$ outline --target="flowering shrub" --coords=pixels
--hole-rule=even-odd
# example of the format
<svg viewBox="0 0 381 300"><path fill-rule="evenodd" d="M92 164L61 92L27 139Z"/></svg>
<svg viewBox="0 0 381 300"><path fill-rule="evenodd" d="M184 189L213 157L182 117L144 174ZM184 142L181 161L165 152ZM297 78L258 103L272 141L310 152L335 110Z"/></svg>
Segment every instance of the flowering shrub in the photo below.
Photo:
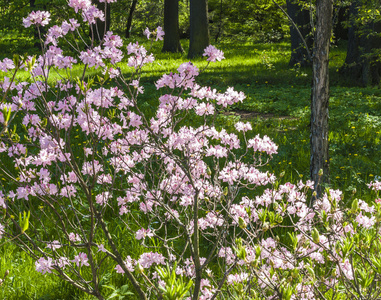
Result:
<svg viewBox="0 0 381 300"><path fill-rule="evenodd" d="M108 292L102 286L109 265L128 279L136 296L142 299L217 299L378 299L380 289L381 260L377 255L381 245L379 228L381 205L378 201L370 205L361 200L343 203L341 191L329 190L309 208L308 204L313 183L281 184L274 175L259 170L277 151L277 147L267 136L250 138L251 124L238 122L232 134L213 125L214 117L220 109L244 100L245 96L229 87L224 93L196 84L199 69L190 62L180 65L176 73L165 74L156 83L157 89L163 91L154 117L148 119L138 102L139 95L145 93L140 78L143 66L154 61L154 56L137 42L127 45L127 65L132 68L130 80L126 80L118 67L124 57L122 40L111 32L106 33L99 46L80 36L74 48L77 57L66 56L57 45L66 40L66 35L77 33L78 21L71 19L49 29L44 41L43 54L38 57L7 59L0 62L0 69L7 74L1 84L1 173L5 180L0 192L0 205L4 210L0 233L7 240L11 239L36 259L36 270L42 274L53 273L85 292L103 300ZM103 19L105 14L86 0L68 2L96 32L96 19ZM49 20L48 12L34 12L24 20L25 26L46 26ZM24 211L30 212L29 228L26 232L12 216ZM204 54L210 62L225 58L221 51L210 45ZM78 60L84 65L82 78L70 77L71 68ZM18 82L15 75L19 69L26 69L31 74L27 81ZM147 38L162 39L163 33L160 27L155 31L145 30ZM100 70L97 78L87 78L86 73L91 68ZM49 80L54 72L59 72L61 79L54 83ZM199 122L198 128L186 124L187 117ZM378 191L381 187L378 181L369 186ZM131 248L132 240L141 247Z"/></svg>

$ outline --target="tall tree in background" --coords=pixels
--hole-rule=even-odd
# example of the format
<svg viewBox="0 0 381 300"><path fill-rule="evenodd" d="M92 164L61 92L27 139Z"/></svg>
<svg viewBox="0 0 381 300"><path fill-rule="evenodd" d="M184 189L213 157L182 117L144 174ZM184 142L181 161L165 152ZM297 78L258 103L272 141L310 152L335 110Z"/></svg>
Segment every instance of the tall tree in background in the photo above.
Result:
<svg viewBox="0 0 381 300"><path fill-rule="evenodd" d="M164 52L170 52L174 53L179 52L184 52L180 43L179 28L179 0L164 0L164 31L165 33L164 38L164 42L162 50Z"/></svg>
<svg viewBox="0 0 381 300"><path fill-rule="evenodd" d="M310 168L311 179L315 182L316 197L320 197L322 193L322 188L321 183L329 183L329 162L328 125L328 118L329 114L328 110L329 100L329 49L332 27L332 18L333 4L332 0L316 0L316 26L314 42L313 59L312 89L311 102L311 132L310 143L311 147Z"/></svg>
<svg viewBox="0 0 381 300"><path fill-rule="evenodd" d="M109 3L101 2L98 0L93 0L93 4L95 4L98 9L105 13L105 21L101 21L100 19L97 19L96 28L95 32L89 34L93 34L94 39L100 41L102 40L105 33L110 30L111 16L111 10L110 5Z"/></svg>
<svg viewBox="0 0 381 300"><path fill-rule="evenodd" d="M204 50L209 44L209 38L208 15L208 9L207 0L190 0L190 41L188 54L188 58L193 58L202 55Z"/></svg>
<svg viewBox="0 0 381 300"><path fill-rule="evenodd" d="M136 8L136 7L138 0L133 0L131 4L127 21L125 33L125 37L128 38L130 37L131 28L132 24L133 15Z"/></svg>
<svg viewBox="0 0 381 300"><path fill-rule="evenodd" d="M381 47L381 21L370 18L365 18L361 16L360 9L362 6L360 1L353 1L349 9L350 15L350 25L348 31L348 37L347 54L344 66L340 70L341 74L353 82L357 82L364 86L371 84L376 85L380 83L381 73L380 53Z"/></svg>
<svg viewBox="0 0 381 300"><path fill-rule="evenodd" d="M311 32L312 32L310 16L310 11L304 8L300 2L296 0L287 0L287 12L290 19L292 20L290 24L291 48L291 55L289 63L290 66L300 65L301 66L310 66L312 62L309 57L308 52L312 47L313 43ZM307 45L308 49L305 49Z"/></svg>

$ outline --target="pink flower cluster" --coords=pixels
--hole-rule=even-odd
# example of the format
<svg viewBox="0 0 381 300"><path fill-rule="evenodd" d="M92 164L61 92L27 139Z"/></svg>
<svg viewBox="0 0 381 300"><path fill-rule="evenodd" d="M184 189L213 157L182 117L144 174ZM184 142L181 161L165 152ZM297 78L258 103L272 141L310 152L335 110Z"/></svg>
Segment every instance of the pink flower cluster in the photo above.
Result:
<svg viewBox="0 0 381 300"><path fill-rule="evenodd" d="M7 71L15 68L15 66L12 60L8 58L4 58L6 59L3 59L3 61L0 61L0 70L4 72L8 72Z"/></svg>
<svg viewBox="0 0 381 300"><path fill-rule="evenodd" d="M23 23L24 27L29 27L32 25L44 26L48 24L49 24L50 18L50 13L46 11L33 11L25 18L23 18Z"/></svg>
<svg viewBox="0 0 381 300"><path fill-rule="evenodd" d="M211 45L209 45L204 51L203 56L208 56L207 61L215 62L216 61L220 61L225 58L223 52L220 50Z"/></svg>
<svg viewBox="0 0 381 300"><path fill-rule="evenodd" d="M156 35L156 41L161 40L163 40L163 36L165 35L164 31L163 31L161 26L158 26L155 31L151 32L148 27L144 30L144 34L146 35L147 39L149 39L151 35L151 34Z"/></svg>

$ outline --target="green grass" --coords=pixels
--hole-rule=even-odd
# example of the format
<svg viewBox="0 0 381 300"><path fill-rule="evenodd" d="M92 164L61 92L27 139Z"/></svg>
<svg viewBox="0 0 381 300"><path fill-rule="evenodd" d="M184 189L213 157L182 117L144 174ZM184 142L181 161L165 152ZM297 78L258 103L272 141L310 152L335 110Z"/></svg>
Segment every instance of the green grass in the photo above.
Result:
<svg viewBox="0 0 381 300"><path fill-rule="evenodd" d="M309 137L311 74L310 69L288 67L289 43L263 44L242 43L238 44L227 41L215 45L224 51L226 59L211 65L198 79L200 84L209 85L222 92L229 86L234 86L236 90L243 91L247 97L244 103L236 105L219 116L217 122L222 126L232 129L235 121L242 120L250 122L253 126L253 134L269 135L279 146L278 153L266 168L278 175L285 170L283 181L307 180L309 175ZM381 90L377 87L362 88L349 86L339 75L337 71L344 62L346 49L345 43L341 43L331 49L330 62L331 93L329 126L330 132L331 187L343 190L348 194L356 187L359 198L368 199L370 195L365 183L374 180L376 176L381 176L381 160L379 155L381 148ZM50 275L44 276L34 271L34 261L16 249L10 243L0 249L0 277L9 268L10 274L0 288L0 299L90 299L86 296ZM157 56L154 63L144 68L142 82L145 88L145 93L140 100L147 111L157 104L159 93L153 84L162 74L175 71L180 63L188 61L185 54L175 54L161 53L161 43L154 45L152 52ZM6 39L1 39L0 50L8 49L2 53L10 54L27 49L28 45L21 49L7 48L11 44L9 35ZM203 58L192 61L202 70L207 64ZM83 66L76 66L72 71L74 76L81 76ZM131 70L125 65L121 69L127 75ZM26 79L27 73L21 72L19 79ZM187 44L183 40L183 45L186 54ZM93 70L92 75L98 74L99 70ZM119 276L115 284L121 283Z"/></svg>

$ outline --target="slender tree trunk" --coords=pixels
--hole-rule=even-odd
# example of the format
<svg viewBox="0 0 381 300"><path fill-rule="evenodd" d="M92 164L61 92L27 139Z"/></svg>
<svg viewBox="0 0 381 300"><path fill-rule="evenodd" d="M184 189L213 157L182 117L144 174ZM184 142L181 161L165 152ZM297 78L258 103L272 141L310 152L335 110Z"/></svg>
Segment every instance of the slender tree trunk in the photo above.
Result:
<svg viewBox="0 0 381 300"><path fill-rule="evenodd" d="M131 28L132 24L133 14L136 8L136 7L138 0L133 0L130 8L127 22L126 26L125 37L128 38L130 37Z"/></svg>
<svg viewBox="0 0 381 300"><path fill-rule="evenodd" d="M207 0L190 0L190 41L188 54L188 58L193 58L202 55L204 50L209 44L209 36L208 17Z"/></svg>
<svg viewBox="0 0 381 300"><path fill-rule="evenodd" d="M179 5L178 0L164 0L164 31L165 33L164 38L164 42L162 52L170 52L174 53L179 52L184 52L180 43L179 28L179 23L178 19L179 15Z"/></svg>
<svg viewBox="0 0 381 300"><path fill-rule="evenodd" d="M313 61L313 77L311 101L311 136L310 140L311 148L310 171L311 179L315 182L315 186L316 197L320 197L322 193L322 183L329 183L329 155L328 132L328 119L329 113L328 109L329 101L329 49L332 26L332 15L333 5L332 0L317 0L316 5L316 26L314 50Z"/></svg>
<svg viewBox="0 0 381 300"><path fill-rule="evenodd" d="M110 30L111 16L111 7L109 3L101 2L98 0L94 0L94 3L98 9L105 13L105 21L100 21L102 20L97 19L96 25L94 28L94 39L98 41L102 41L104 36L106 32Z"/></svg>
<svg viewBox="0 0 381 300"><path fill-rule="evenodd" d="M294 0L287 0L287 12L289 16L295 24L291 24L290 25L291 51L291 55L289 63L290 66L294 66L299 64L301 66L310 66L312 62L309 60L307 50L300 35L302 35L309 49L311 49L313 42L311 34L310 11L305 9L304 10L303 6ZM299 31L295 28L295 25L298 27Z"/></svg>

